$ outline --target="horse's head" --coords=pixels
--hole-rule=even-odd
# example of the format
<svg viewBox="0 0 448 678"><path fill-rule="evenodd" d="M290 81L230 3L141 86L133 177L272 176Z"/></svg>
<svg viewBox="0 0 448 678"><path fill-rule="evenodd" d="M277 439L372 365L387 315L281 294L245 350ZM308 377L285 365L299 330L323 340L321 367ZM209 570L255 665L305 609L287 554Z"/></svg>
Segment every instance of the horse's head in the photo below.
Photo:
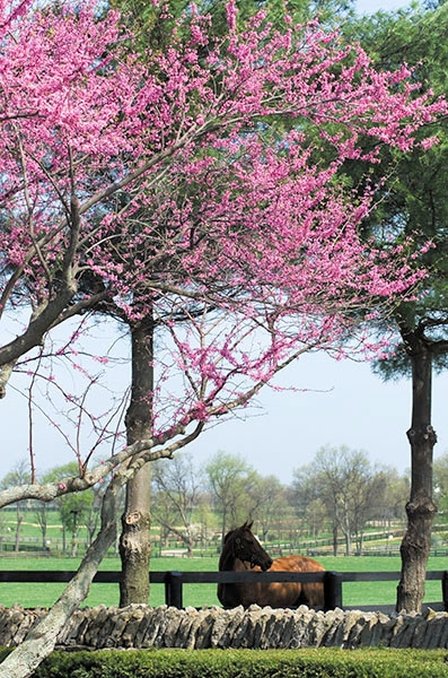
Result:
<svg viewBox="0 0 448 678"><path fill-rule="evenodd" d="M253 523L247 523L227 534L224 541L225 547L231 550L234 557L245 562L249 562L251 567L258 565L264 572L271 567L273 561L253 534L251 528Z"/></svg>

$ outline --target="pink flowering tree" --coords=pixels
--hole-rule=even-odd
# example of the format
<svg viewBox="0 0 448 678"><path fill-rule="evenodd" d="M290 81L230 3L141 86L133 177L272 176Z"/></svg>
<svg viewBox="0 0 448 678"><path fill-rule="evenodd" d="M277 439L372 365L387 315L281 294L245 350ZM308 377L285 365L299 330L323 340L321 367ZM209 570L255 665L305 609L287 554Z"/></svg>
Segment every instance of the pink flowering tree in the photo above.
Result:
<svg viewBox="0 0 448 678"><path fill-rule="evenodd" d="M125 482L145 486L148 461L172 455L196 437L210 421L243 406L283 367L309 349L379 351L382 344L369 345L362 322L411 293L424 273L414 269L412 257L388 244L364 246L358 234L359 224L374 206L375 185L348 186L337 179L344 162L361 159L367 164L379 162L379 149L386 144L406 152L414 146L413 134L446 108L421 91L404 66L393 73L375 71L362 49L343 45L338 36L321 31L317 23L274 31L259 13L242 31L237 29L235 2L227 3L228 34L218 39L212 35L210 18L192 10L174 29L170 48L162 54L149 51L145 64L129 50L130 35L122 35L117 13L102 14L91 2L33 8L26 0L10 3L0 0L0 145L2 161L0 188L0 320L10 338L0 348L0 396L5 396L11 379L43 379L79 412L86 413L86 388L70 397L61 386L55 364L72 360L93 389L99 381L82 365L81 334L105 313L128 327L133 353L132 393L127 415L127 439L107 407L101 423L93 412L89 420L102 444L113 453L97 465L92 449L74 445L80 474L53 485L30 484L0 493L0 506L28 496L46 501L109 479L103 506L102 527L77 576L39 628L0 666L0 676L26 676L51 651L60 628L86 593L100 561L114 537L114 495ZM96 361L104 362L102 344L93 351ZM133 513L129 504L126 521L134 532ZM124 436L121 450L111 445Z"/></svg>

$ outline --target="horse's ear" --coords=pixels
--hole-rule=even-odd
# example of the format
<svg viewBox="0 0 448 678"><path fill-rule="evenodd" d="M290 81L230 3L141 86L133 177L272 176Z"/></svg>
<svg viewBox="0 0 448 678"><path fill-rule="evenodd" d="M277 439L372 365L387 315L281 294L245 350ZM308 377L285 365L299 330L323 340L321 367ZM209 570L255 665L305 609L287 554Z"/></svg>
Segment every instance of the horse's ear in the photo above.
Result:
<svg viewBox="0 0 448 678"><path fill-rule="evenodd" d="M252 529L253 523L254 521L253 520L249 523L248 524L246 520L246 527L250 530Z"/></svg>

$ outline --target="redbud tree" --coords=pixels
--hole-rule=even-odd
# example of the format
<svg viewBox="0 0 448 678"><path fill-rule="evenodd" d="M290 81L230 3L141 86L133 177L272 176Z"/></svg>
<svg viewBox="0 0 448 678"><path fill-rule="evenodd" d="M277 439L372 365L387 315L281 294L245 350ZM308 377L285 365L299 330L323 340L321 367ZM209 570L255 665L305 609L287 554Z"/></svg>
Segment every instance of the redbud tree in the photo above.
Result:
<svg viewBox="0 0 448 678"><path fill-rule="evenodd" d="M377 165L384 144L406 152L415 146L414 133L432 122L446 107L421 88L405 65L394 72L377 72L361 48L344 44L337 34L322 32L317 22L295 27L286 17L286 30L273 30L261 11L242 29L237 28L235 1L226 4L227 32L217 38L212 34L210 17L199 13L193 4L185 17L173 25L169 48L161 54L148 46L144 60L132 51L132 35L120 28L119 14L89 2L36 6L25 0L12 3L0 0L0 151L3 165L0 177L0 317L7 339L0 348L0 395L21 371L32 381L39 377L58 388L56 363L75 356L81 331L73 328L77 317L82 327L106 313L132 329L148 324L156 345L149 356L155 384L143 397L151 423L149 436L129 443L99 465L91 464L92 449L77 450L80 474L50 487L33 483L0 493L1 505L26 496L49 500L62 493L81 490L114 472L109 495L150 459L171 455L199 434L208 422L244 405L284 366L310 348L340 351L350 337L352 349L381 350L381 344L370 345L363 333L361 321L410 294L425 273L415 268L405 245L364 243L359 234L360 223L374 207L376 187L365 178L355 186L339 180L339 170L354 159ZM57 613L60 626L85 592L113 532L106 492L103 529L87 558L78 595L61 601ZM109 441L108 418L100 432L106 447ZM69 397L83 411L84 393ZM61 348L56 341L65 326L70 328ZM78 369L89 379L78 350ZM10 325L20 314L21 328ZM105 360L98 345L96 359Z"/></svg>

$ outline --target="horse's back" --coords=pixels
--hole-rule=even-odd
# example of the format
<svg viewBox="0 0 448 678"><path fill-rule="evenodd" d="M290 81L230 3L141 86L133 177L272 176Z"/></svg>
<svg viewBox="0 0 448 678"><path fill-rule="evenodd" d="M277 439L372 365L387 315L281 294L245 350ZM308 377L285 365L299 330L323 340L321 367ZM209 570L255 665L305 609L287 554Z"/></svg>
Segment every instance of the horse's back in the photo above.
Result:
<svg viewBox="0 0 448 678"><path fill-rule="evenodd" d="M325 571L325 567L314 559L306 556L295 555L280 557L275 559L269 571L285 571L308 572L320 572ZM291 605L297 606L301 604L305 604L313 608L322 609L324 606L324 587L322 583L317 582L315 583L305 583L297 585L293 584L289 584L283 585L289 587L298 586L298 590L294 588L294 594L292 594L293 588L290 589L292 595L295 595L294 603L288 603Z"/></svg>
<svg viewBox="0 0 448 678"><path fill-rule="evenodd" d="M270 571L289 571L306 572L323 571L326 569L322 565L312 558L306 556L296 555L292 555L288 556L285 556L274 559L273 563L269 570Z"/></svg>

